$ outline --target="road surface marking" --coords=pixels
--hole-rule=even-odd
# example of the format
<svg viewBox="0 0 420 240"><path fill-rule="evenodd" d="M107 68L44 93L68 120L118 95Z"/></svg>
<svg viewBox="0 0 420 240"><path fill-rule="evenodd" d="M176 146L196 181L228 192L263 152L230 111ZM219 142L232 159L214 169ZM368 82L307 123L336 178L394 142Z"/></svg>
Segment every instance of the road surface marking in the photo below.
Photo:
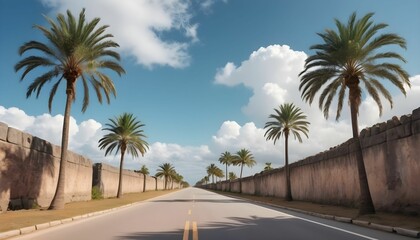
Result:
<svg viewBox="0 0 420 240"><path fill-rule="evenodd" d="M344 232L361 237L366 239L373 240L378 240L378 239L363 235L353 232L336 227L325 224L318 222L303 218L297 217L295 217L304 221L305 221L320 225L326 227L340 231Z"/></svg>
<svg viewBox="0 0 420 240"><path fill-rule="evenodd" d="M193 240L198 240L198 233L197 224L194 220L193 225L193 230L192 228L193 232Z"/></svg>
<svg viewBox="0 0 420 240"><path fill-rule="evenodd" d="M183 240L188 240L189 238L189 221L186 221L184 229Z"/></svg>
<svg viewBox="0 0 420 240"><path fill-rule="evenodd" d="M283 216L287 216L293 218L299 219L304 221L319 225L329 228L339 231L351 234L357 236L367 239L372 240L379 240L376 238L374 238L360 234L350 231L340 228L336 227L326 224L322 223L312 220L307 219L302 217L300 217L283 212L280 210L276 210L269 208L267 208L275 212L280 213L278 212L282 213Z"/></svg>
<svg viewBox="0 0 420 240"><path fill-rule="evenodd" d="M190 209L188 212L188 215L191 215L192 211Z"/></svg>

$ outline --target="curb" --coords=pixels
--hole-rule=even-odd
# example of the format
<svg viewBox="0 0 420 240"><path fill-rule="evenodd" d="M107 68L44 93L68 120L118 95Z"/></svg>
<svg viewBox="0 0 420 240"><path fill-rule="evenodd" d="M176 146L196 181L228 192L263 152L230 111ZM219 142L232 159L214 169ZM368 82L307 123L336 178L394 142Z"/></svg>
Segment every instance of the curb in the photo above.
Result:
<svg viewBox="0 0 420 240"><path fill-rule="evenodd" d="M39 224L18 229L19 230L12 230L5 232L0 232L0 239L5 239L34 232L35 231L41 230L71 222L78 221L78 220L90 218L96 216L102 215L119 210L121 210L128 207L133 206L138 203L129 203L131 204L129 204L109 209L99 211L85 214L72 217ZM143 201L139 202L140 203L145 201Z"/></svg>
<svg viewBox="0 0 420 240"><path fill-rule="evenodd" d="M416 231L408 229L400 228L396 227L395 226L394 231L397 233L401 235L402 235L415 238L420 238L420 232L418 231Z"/></svg>
<svg viewBox="0 0 420 240"><path fill-rule="evenodd" d="M326 219L347 223L378 230L414 238L420 238L420 231L419 231L397 227L388 226L374 223L372 223L367 221L359 220L343 217L329 215L311 212L306 211L304 210L291 208L273 204L250 199L233 196L229 196L229 197L245 199L262 205L265 205L274 207L287 210L305 214L308 215Z"/></svg>
<svg viewBox="0 0 420 240"><path fill-rule="evenodd" d="M0 239L4 239L20 235L20 230L13 230L9 231L0 233Z"/></svg>
<svg viewBox="0 0 420 240"><path fill-rule="evenodd" d="M85 214L54 221L34 225L22 228L16 230L12 230L4 232L0 232L0 240L18 236L34 232L40 230L71 222L96 216L103 215L119 210L121 210L133 206L143 203L151 201L164 195L159 196L131 203L117 207L89 213ZM174 192L163 194L166 195L174 193Z"/></svg>

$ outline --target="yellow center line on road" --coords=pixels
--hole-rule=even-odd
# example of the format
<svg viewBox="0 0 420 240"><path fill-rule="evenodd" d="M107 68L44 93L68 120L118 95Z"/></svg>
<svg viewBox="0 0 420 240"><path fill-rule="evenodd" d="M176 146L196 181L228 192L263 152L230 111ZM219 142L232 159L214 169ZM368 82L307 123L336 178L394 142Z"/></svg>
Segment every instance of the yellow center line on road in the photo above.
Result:
<svg viewBox="0 0 420 240"><path fill-rule="evenodd" d="M192 211L190 209L188 212L188 215L191 215Z"/></svg>
<svg viewBox="0 0 420 240"><path fill-rule="evenodd" d="M192 236L193 236L192 240L198 240L198 229L197 224L194 220L192 223ZM189 234L190 222L188 221L186 221L184 229L183 240L189 240Z"/></svg>
<svg viewBox="0 0 420 240"><path fill-rule="evenodd" d="M183 240L188 240L189 238L189 221L186 221L184 229Z"/></svg>
<svg viewBox="0 0 420 240"><path fill-rule="evenodd" d="M198 233L197 224L194 220L193 225L193 230L192 228L193 234L193 240L198 240Z"/></svg>

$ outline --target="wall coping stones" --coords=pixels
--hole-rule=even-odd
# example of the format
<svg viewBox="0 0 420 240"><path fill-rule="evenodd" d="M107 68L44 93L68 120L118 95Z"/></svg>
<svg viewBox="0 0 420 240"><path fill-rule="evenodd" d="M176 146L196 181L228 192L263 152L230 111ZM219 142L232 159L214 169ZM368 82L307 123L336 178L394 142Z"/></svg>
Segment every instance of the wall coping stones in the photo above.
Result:
<svg viewBox="0 0 420 240"><path fill-rule="evenodd" d="M420 107L418 108L413 110L412 113L412 120L420 120Z"/></svg>
<svg viewBox="0 0 420 240"><path fill-rule="evenodd" d="M8 126L8 125L2 122L0 122L0 140L6 141L7 140Z"/></svg>
<svg viewBox="0 0 420 240"><path fill-rule="evenodd" d="M7 142L19 145L20 147L22 144L22 132L20 130L10 127L8 128L7 141Z"/></svg>
<svg viewBox="0 0 420 240"><path fill-rule="evenodd" d="M31 148L33 136L25 132L22 132L22 146L25 148L29 148L27 149Z"/></svg>

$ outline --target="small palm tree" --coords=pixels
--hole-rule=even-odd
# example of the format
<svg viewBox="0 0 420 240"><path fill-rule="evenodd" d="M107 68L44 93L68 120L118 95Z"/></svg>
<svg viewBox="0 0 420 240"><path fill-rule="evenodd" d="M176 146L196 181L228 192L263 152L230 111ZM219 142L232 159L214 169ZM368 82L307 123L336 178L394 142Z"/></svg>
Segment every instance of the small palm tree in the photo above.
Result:
<svg viewBox="0 0 420 240"><path fill-rule="evenodd" d="M144 165L143 164L141 168L138 172L143 174L144 178L143 187L143 192L147 191L146 190L146 176L150 174L149 169Z"/></svg>
<svg viewBox="0 0 420 240"><path fill-rule="evenodd" d="M264 128L268 128L264 135L267 140L274 140L274 144L283 134L285 139L285 160L286 182L286 194L285 198L288 202L293 200L291 192L290 174L288 154L288 138L291 133L296 138L302 143L302 139L299 133L303 133L308 138L308 128L309 122L306 121L306 115L303 114L299 108L295 106L291 103L285 103L280 106L279 109L274 109L276 114L272 114L268 117L274 120L273 121L267 122Z"/></svg>
<svg viewBox="0 0 420 240"><path fill-rule="evenodd" d="M233 180L237 179L237 177L235 173L233 172L229 172L229 180Z"/></svg>
<svg viewBox="0 0 420 240"><path fill-rule="evenodd" d="M55 194L49 209L60 209L64 208L64 199L65 173L66 167L69 132L69 126L72 104L76 97L76 83L78 79L82 80L84 93L82 112L85 112L89 103L89 82L93 87L99 101L102 104L102 92L105 96L109 104L110 100L109 94L117 95L112 79L103 72L109 70L116 72L119 75L125 73L124 69L118 64L120 57L118 53L110 49L119 45L111 40L112 34L105 34L106 26L97 27L100 19L96 18L89 22L86 22L85 15L85 10L83 9L76 20L70 11L67 11L67 18L60 13L57 17L57 22L47 17L46 18L51 27L50 29L35 24L35 28L41 31L48 40L46 44L38 41L30 41L21 46L18 53L22 55L28 51L34 50L39 52L39 56L29 56L18 62L15 66L15 72L24 69L21 79L22 81L28 73L35 69L41 69L46 72L37 77L28 88L26 94L27 98L34 94L38 97L44 85L54 79L57 80L51 88L48 104L49 110L51 113L52 102L60 83L65 82L67 96L64 117L62 135L60 165L57 184Z"/></svg>
<svg viewBox="0 0 420 240"><path fill-rule="evenodd" d="M265 163L264 171L269 171L273 169L271 166L272 163L266 162L268 163Z"/></svg>
<svg viewBox="0 0 420 240"><path fill-rule="evenodd" d="M206 185L208 184L209 180L209 176L205 176L203 179Z"/></svg>
<svg viewBox="0 0 420 240"><path fill-rule="evenodd" d="M322 44L313 45L311 49L316 50L315 54L306 58L305 69L300 73L301 81L299 88L303 99L311 104L316 94L325 86L319 97L319 107L323 111L325 118L328 118L329 109L334 97L338 94L338 102L336 114L336 119L339 119L348 88L348 101L350 108L353 138L357 148L356 154L360 192L360 214L374 213L375 211L370 192L359 138L358 119L359 107L362 101L362 82L368 95L373 98L379 107L379 114L382 114L381 94L393 107L392 96L385 86L380 80L387 80L394 85L405 95L404 84L410 86L409 75L396 63L400 61L405 62L405 58L390 50L393 45L406 49L406 40L394 33L385 33L378 35L378 32L388 26L383 23L375 24L371 19L374 13L369 13L357 20L354 12L348 20L347 24L335 20L337 31L328 29L323 33L317 33L323 40Z"/></svg>
<svg viewBox="0 0 420 240"><path fill-rule="evenodd" d="M214 177L217 176L218 172L218 168L219 169L215 164L210 164L207 168L206 170L209 177L210 175L212 178L212 183L214 183Z"/></svg>
<svg viewBox="0 0 420 240"><path fill-rule="evenodd" d="M256 162L252 154L249 150L245 149L242 149L235 154L237 155L234 155L233 164L234 166L239 165L241 166L240 177L240 193L242 193L242 180L243 166L252 167L256 164Z"/></svg>
<svg viewBox="0 0 420 240"><path fill-rule="evenodd" d="M164 177L165 185L165 189L167 189L168 185L168 181L172 179L174 175L175 172L175 168L171 165L173 164L167 163L163 163L165 164L160 165L158 169L157 168L157 173L154 175L157 177Z"/></svg>
<svg viewBox="0 0 420 240"><path fill-rule="evenodd" d="M221 180L225 175L222 169L218 168L217 169L215 173L216 178L217 177L220 182Z"/></svg>
<svg viewBox="0 0 420 240"><path fill-rule="evenodd" d="M111 153L115 150L115 154L121 153L119 175L119 181L117 194L117 198L122 197L122 174L124 158L126 152L134 157L138 157L139 151L143 157L148 148L148 143L144 140L145 136L141 128L146 126L139 121L131 114L127 113L123 113L123 114L113 119L109 119L110 123L106 123L103 129L105 131L109 131L109 133L99 140L99 147L101 150L106 148L105 155L106 156Z"/></svg>
<svg viewBox="0 0 420 240"><path fill-rule="evenodd" d="M222 153L219 159L219 162L225 165L226 167L226 182L228 179L228 166L232 164L233 158L233 157L230 152L226 151L227 152Z"/></svg>

